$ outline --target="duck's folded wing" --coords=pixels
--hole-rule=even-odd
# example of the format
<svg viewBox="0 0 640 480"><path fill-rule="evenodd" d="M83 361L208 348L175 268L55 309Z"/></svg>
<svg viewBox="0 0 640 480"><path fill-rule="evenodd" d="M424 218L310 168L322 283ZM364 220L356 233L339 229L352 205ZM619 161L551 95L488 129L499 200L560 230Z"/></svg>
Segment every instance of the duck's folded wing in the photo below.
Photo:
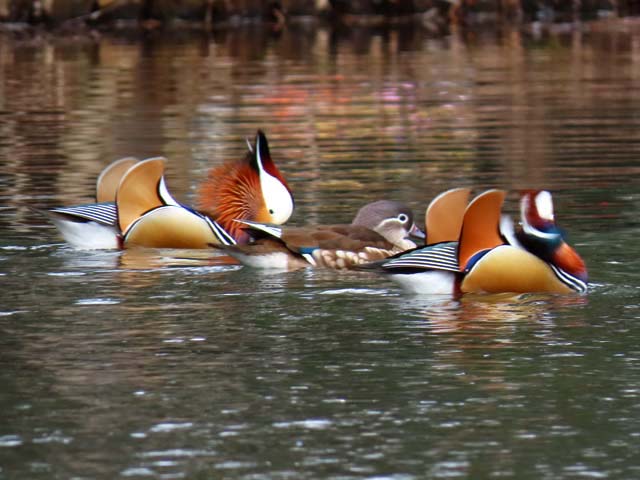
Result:
<svg viewBox="0 0 640 480"><path fill-rule="evenodd" d="M115 202L103 202L101 203L89 204L66 207L60 207L49 210L50 214L61 216L66 220L80 222L95 222L103 225L114 226L117 224L117 208Z"/></svg>
<svg viewBox="0 0 640 480"><path fill-rule="evenodd" d="M78 249L116 249L120 247L117 223L117 213L115 204L110 202L93 204L54 208L45 212L50 220L57 228L67 243Z"/></svg>
<svg viewBox="0 0 640 480"><path fill-rule="evenodd" d="M389 273L413 271L439 270L455 272L459 272L458 257L458 242L444 242L438 244L417 248L413 250L399 254L377 263L377 267Z"/></svg>

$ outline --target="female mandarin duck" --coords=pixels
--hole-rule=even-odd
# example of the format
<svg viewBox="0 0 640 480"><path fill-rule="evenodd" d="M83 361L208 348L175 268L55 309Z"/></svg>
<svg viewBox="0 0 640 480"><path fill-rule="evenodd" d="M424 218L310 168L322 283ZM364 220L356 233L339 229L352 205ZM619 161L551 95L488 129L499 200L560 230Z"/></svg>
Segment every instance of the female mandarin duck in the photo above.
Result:
<svg viewBox="0 0 640 480"><path fill-rule="evenodd" d="M520 200L521 226L516 232L510 219L500 216L505 192L498 190L490 190L476 197L469 205L465 206L469 191L464 189L446 192L435 199L427 211L427 246L412 250L377 263L363 266L364 269L374 269L387 274L404 288L415 293L442 294L477 292L500 293L548 292L552 293L587 292L587 272L584 262L574 249L567 244L555 223L551 193L544 191L525 191ZM440 217L448 211L449 215L441 228L428 220Z"/></svg>
<svg viewBox="0 0 640 480"><path fill-rule="evenodd" d="M245 221L241 222L255 241L244 245L219 246L244 265L256 268L293 270L306 267L325 267L337 269L345 269L374 260L381 259L416 246L408 237L412 235L424 239L424 234L414 223L412 211L402 203L392 201L382 200L365 205L360 209L351 224L302 227L280 227Z"/></svg>
<svg viewBox="0 0 640 480"><path fill-rule="evenodd" d="M152 158L139 162L133 158L122 159L107 167L97 180L97 204L51 209L50 217L67 241L77 248L92 249L105 248L109 249L136 246L167 248L207 248L209 244L245 242L250 239L236 219L282 224L287 221L293 210L293 197L283 177L271 159L266 136L259 131L245 158L236 162L228 162L211 170L207 181L201 186L198 210L179 204L168 191L164 178L164 158Z"/></svg>

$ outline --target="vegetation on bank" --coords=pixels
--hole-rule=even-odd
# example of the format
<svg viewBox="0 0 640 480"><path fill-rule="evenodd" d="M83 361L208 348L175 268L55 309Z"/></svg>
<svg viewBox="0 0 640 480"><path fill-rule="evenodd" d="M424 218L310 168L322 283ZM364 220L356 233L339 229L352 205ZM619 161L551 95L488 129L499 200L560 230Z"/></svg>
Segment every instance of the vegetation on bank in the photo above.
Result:
<svg viewBox="0 0 640 480"><path fill-rule="evenodd" d="M276 27L305 18L318 18L346 25L360 24L373 25L412 22L420 22L426 25L463 24L491 21L528 22L536 21L559 22L589 20L605 16L623 16L640 14L640 0L0 0L0 21L15 25L41 25L49 27L85 26L115 28L124 23L134 22L142 28L156 28L168 25L201 24L206 28L218 25L237 25L260 22L271 23Z"/></svg>

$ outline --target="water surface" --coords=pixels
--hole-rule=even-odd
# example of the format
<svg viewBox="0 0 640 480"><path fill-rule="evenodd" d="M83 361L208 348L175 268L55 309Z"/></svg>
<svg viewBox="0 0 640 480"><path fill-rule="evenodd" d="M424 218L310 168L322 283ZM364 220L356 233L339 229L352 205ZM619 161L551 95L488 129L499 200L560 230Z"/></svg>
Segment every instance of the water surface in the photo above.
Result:
<svg viewBox="0 0 640 480"><path fill-rule="evenodd" d="M291 27L278 35L257 29L222 32L211 37L185 33L150 37L0 37L0 424L0 478L159 478L320 479L516 478L521 479L634 478L640 476L640 317L638 275L640 108L640 37L631 23L600 23L550 34L461 32L437 39L420 30L331 32L318 28ZM587 296L512 295L429 298L407 295L385 280L370 274L315 271L261 274L219 262L212 255L171 251L79 252L67 247L37 209L93 201L95 177L112 159L127 155L168 157L168 186L178 199L189 204L209 167L244 153L244 140L259 128L266 130L274 157L296 195L293 224L349 221L361 204L380 198L401 199L422 213L431 197L450 187L548 188L554 192L558 220L588 264L593 287ZM510 194L506 210L515 211L516 193Z"/></svg>

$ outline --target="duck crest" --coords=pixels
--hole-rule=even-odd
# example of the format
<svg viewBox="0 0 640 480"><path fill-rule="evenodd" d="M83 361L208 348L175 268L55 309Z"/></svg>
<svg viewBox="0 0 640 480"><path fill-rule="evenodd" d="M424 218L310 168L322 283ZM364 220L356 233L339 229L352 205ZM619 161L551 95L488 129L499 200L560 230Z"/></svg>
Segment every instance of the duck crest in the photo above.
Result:
<svg viewBox="0 0 640 480"><path fill-rule="evenodd" d="M555 222L552 197L549 191L543 190L526 190L521 192L520 211L523 224L528 227L544 232L555 229Z"/></svg>
<svg viewBox="0 0 640 480"><path fill-rule="evenodd" d="M258 172L264 171L276 179L290 192L290 189L285 179L273 161L271 157L267 139L264 133L259 129L256 136L256 141L255 152L250 148L251 152L256 154L252 158L255 163L255 167Z"/></svg>
<svg viewBox="0 0 640 480"><path fill-rule="evenodd" d="M250 149L242 160L227 162L210 170L207 179L202 185L199 192L198 210L217 221L227 232L241 243L246 242L249 238L244 225L233 220L252 220L265 223L284 223L293 211L293 198L286 182L271 158L266 137L263 132L258 131L254 146Z"/></svg>
<svg viewBox="0 0 640 480"><path fill-rule="evenodd" d="M569 245L565 241L562 233L556 224L553 212L553 202L551 194L547 191L530 190L522 192L520 204L522 227L516 234L518 241L529 251L543 260L585 282L587 281L587 271L585 263L578 253Z"/></svg>
<svg viewBox="0 0 640 480"><path fill-rule="evenodd" d="M503 190L491 189L475 197L465 210L459 242L458 261L461 271L467 271L475 259L483 252L505 243L500 233L501 208L506 194Z"/></svg>

